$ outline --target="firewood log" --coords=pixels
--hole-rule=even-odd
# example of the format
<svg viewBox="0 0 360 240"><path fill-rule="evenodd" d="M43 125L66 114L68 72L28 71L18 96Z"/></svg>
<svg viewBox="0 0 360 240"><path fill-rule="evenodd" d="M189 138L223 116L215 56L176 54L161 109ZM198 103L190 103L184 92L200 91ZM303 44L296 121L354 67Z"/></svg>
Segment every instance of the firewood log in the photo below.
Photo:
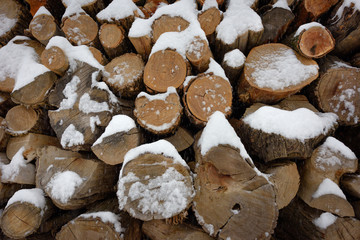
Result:
<svg viewBox="0 0 360 240"><path fill-rule="evenodd" d="M148 90L154 92L166 92L168 87L172 86L177 89L181 87L189 71L189 65L187 61L180 54L175 51L171 50L167 50L163 51L158 51L152 54L149 59L145 66L144 71L144 83Z"/></svg>
<svg viewBox="0 0 360 240"><path fill-rule="evenodd" d="M153 220L144 222L142 226L142 230L146 236L153 240L160 240L164 239L173 240L179 239L196 240L209 240L214 239L211 237L202 231L202 230L187 224L183 224L175 225L168 224L163 220Z"/></svg>
<svg viewBox="0 0 360 240"><path fill-rule="evenodd" d="M320 71L320 76L318 80L311 84L310 88L308 89L309 97L319 109L325 112L333 112L338 116L340 125L351 126L355 126L359 124L360 112L359 108L360 94L357 90L360 86L360 69L352 67L346 63L335 57L331 56L327 56L319 61Z"/></svg>
<svg viewBox="0 0 360 240"><path fill-rule="evenodd" d="M63 76L68 69L69 67L69 62L67 57L62 49L58 47L54 46L44 50L41 56L41 60L42 64L58 75Z"/></svg>
<svg viewBox="0 0 360 240"><path fill-rule="evenodd" d="M61 18L65 11L65 8L61 1L57 0L25 0L30 6L30 12L32 16L35 16L36 13L41 6L43 6L50 11L51 15L55 18L57 22L61 22Z"/></svg>
<svg viewBox="0 0 360 240"><path fill-rule="evenodd" d="M296 109L284 110L277 107L279 106L265 106L261 104L255 104L246 110L239 127L237 131L244 143L250 153L266 162L284 158L293 159L305 159L310 157L314 149L320 143L329 135L335 132L337 125L336 121L337 117L332 113L317 113L297 105ZM269 124L264 124L266 122Z"/></svg>
<svg viewBox="0 0 360 240"><path fill-rule="evenodd" d="M278 213L276 205L274 188L265 175L255 168L250 157L235 132L222 113L216 112L210 118L199 139L194 145L196 162L196 170L195 183L196 195L193 201L193 209L198 221L203 228L210 235L222 239L230 238L235 239L267 239L275 227Z"/></svg>
<svg viewBox="0 0 360 240"><path fill-rule="evenodd" d="M5 205L8 201L14 194L14 193L22 188L23 188L24 185L23 185L12 183L11 184L3 183L0 182L0 204L1 206ZM0 220L1 222L1 218Z"/></svg>
<svg viewBox="0 0 360 240"><path fill-rule="evenodd" d="M280 212L278 223L276 230L276 235L279 239L292 240L308 239L317 240L323 239L332 240L351 240L360 238L360 234L359 229L360 225L360 221L354 218L344 218L338 217L330 213L321 211L310 207L300 199L296 197L290 204Z"/></svg>
<svg viewBox="0 0 360 240"><path fill-rule="evenodd" d="M198 15L198 20L202 29L205 33L210 45L213 45L215 42L215 35L216 27L220 24L222 16L222 14L220 10L216 7L212 7L205 10L202 10Z"/></svg>
<svg viewBox="0 0 360 240"><path fill-rule="evenodd" d="M1 227L4 234L11 238L19 239L20 238L24 238L30 235L35 232L39 229L41 224L45 222L54 212L54 207L50 199L44 196L43 190L36 188L31 189L25 189L17 191L9 201L7 204L1 217Z"/></svg>
<svg viewBox="0 0 360 240"><path fill-rule="evenodd" d="M27 29L32 17L28 9L16 0L2 0L0 8L0 20L2 24L2 30L0 34L0 46L5 46L11 39L17 35L23 35L24 29Z"/></svg>
<svg viewBox="0 0 360 240"><path fill-rule="evenodd" d="M355 213L355 217L358 219L360 219L360 201L356 200L358 201L355 201L351 202L352 205L354 209Z"/></svg>
<svg viewBox="0 0 360 240"><path fill-rule="evenodd" d="M147 59L151 52L152 46L152 41L151 37L147 35L143 36L131 36L129 32L129 36L128 36L130 41L136 50L136 52L142 56L144 58L142 59Z"/></svg>
<svg viewBox="0 0 360 240"><path fill-rule="evenodd" d="M344 192L356 198L360 199L360 175L358 174L344 174L340 181L340 185Z"/></svg>
<svg viewBox="0 0 360 240"><path fill-rule="evenodd" d="M191 80L187 85L184 90L183 101L185 112L189 118L194 124L199 125L204 125L207 121L210 116L216 111L220 111L227 115L228 117L231 113L232 101L232 89L229 81L220 76L209 73L210 74L201 74Z"/></svg>
<svg viewBox="0 0 360 240"><path fill-rule="evenodd" d="M189 168L186 163L171 144L163 139L156 142L142 145L132 149L126 154L122 169L119 178L117 195L119 202L119 208L126 211L133 217L144 221L148 221L154 219L163 219L174 218L181 221L186 215L186 211L189 207L193 197L193 190L192 179Z"/></svg>
<svg viewBox="0 0 360 240"><path fill-rule="evenodd" d="M269 175L269 181L274 184L274 188L276 197L277 206L279 210L287 206L293 199L296 195L298 191L300 183L300 176L295 162L287 161L282 161L280 162L271 164L266 167L265 173Z"/></svg>
<svg viewBox="0 0 360 240"><path fill-rule="evenodd" d="M95 18L96 14L99 12L103 9L104 9L105 5L103 0L93 0L87 1L89 0L83 1L79 1L65 0L61 0L61 1L66 8L71 8L73 5L78 4L79 4L81 8L85 10L86 13L88 14L93 18Z"/></svg>
<svg viewBox="0 0 360 240"><path fill-rule="evenodd" d="M176 91L175 87L169 87L165 93L153 95L150 95L142 91L137 97L135 101L135 105L134 114L139 125L151 133L160 135L169 133L174 132L180 123L182 114L182 107L180 102L180 98Z"/></svg>
<svg viewBox="0 0 360 240"><path fill-rule="evenodd" d="M94 47L89 47L89 49L93 56L100 64L104 66L109 62L108 60L102 52L98 49Z"/></svg>
<svg viewBox="0 0 360 240"><path fill-rule="evenodd" d="M157 41L161 34L162 34L166 32L180 32L184 30L188 27L190 23L184 19L180 17L177 16L173 17L166 15L162 15L162 16L158 18L153 22L152 29L152 40L154 44Z"/></svg>
<svg viewBox="0 0 360 240"><path fill-rule="evenodd" d="M171 143L175 147L178 152L180 152L190 147L194 143L194 139L191 133L185 128L180 126L176 131L175 134L169 137L168 137L164 139Z"/></svg>
<svg viewBox="0 0 360 240"><path fill-rule="evenodd" d="M190 44L190 45L186 53L186 56L189 61L194 69L199 73L201 73L208 69L210 61L210 58L213 58L213 56L210 48L207 41L198 37L196 37Z"/></svg>
<svg viewBox="0 0 360 240"><path fill-rule="evenodd" d="M29 162L30 162L35 159L36 155L36 152L37 148L42 147L48 145L59 147L60 147L60 143L56 137L39 134L31 133L27 134L23 136L13 137L9 140L6 150L6 154L9 159L12 159L15 154L17 153L20 148L24 147L24 150L23 155L25 159Z"/></svg>
<svg viewBox="0 0 360 240"><path fill-rule="evenodd" d="M0 92L0 115L1 117L5 117L7 112L13 107L17 105L11 100L11 97L9 93L5 92Z"/></svg>
<svg viewBox="0 0 360 240"><path fill-rule="evenodd" d="M359 68L360 68L360 52L358 53L357 53L352 57L351 62L352 66Z"/></svg>
<svg viewBox="0 0 360 240"><path fill-rule="evenodd" d="M45 193L50 197L55 205L61 209L67 210L78 209L105 197L114 191L114 187L116 183L117 168L106 164L101 161L94 159L86 159L78 153L74 157L74 153L51 146L47 146L38 150L38 160L36 168L36 183L37 187L44 189Z"/></svg>
<svg viewBox="0 0 360 240"><path fill-rule="evenodd" d="M357 1L352 0L348 1L341 1L334 7L329 16L327 21L323 24L330 30L336 41L336 45L333 53L340 56L346 56L360 50L360 27L358 23L360 20L360 10Z"/></svg>
<svg viewBox="0 0 360 240"><path fill-rule="evenodd" d="M50 39L54 36L58 35L62 35L60 29L57 24L55 19L48 10L44 7L40 7L40 8L37 12L37 13L31 21L29 27L30 31L34 38L35 38L40 42L45 45L47 44Z"/></svg>
<svg viewBox="0 0 360 240"><path fill-rule="evenodd" d="M285 41L285 43L294 49L302 55L309 58L320 58L324 56L334 49L335 45L335 41L330 31L322 25L316 22L312 22L310 23L304 24L299 27L296 32L290 35Z"/></svg>
<svg viewBox="0 0 360 240"><path fill-rule="evenodd" d="M0 150L2 153L5 149L6 150L7 145L10 138L10 136L6 131L6 123L4 119L5 118L0 117Z"/></svg>
<svg viewBox="0 0 360 240"><path fill-rule="evenodd" d="M246 59L245 55L238 49L235 49L231 51L226 53L222 62L221 65L224 70L226 75L231 83L232 87L236 87L237 81L238 81L241 74L241 70L242 70L245 63L245 59Z"/></svg>
<svg viewBox="0 0 360 240"><path fill-rule="evenodd" d="M8 111L5 118L6 124L6 132L14 136L24 135L29 132L38 133L50 133L51 129L48 125L48 119L47 115L46 110L42 109L43 108L36 109L29 107L28 108L22 105L17 105Z"/></svg>
<svg viewBox="0 0 360 240"><path fill-rule="evenodd" d="M313 81L318 77L318 66L315 61L301 56L286 45L275 43L270 44L266 44L253 48L246 58L245 66L239 82L237 91L238 91L240 101L248 104L256 102L260 102L272 104L295 93Z"/></svg>
<svg viewBox="0 0 360 240"><path fill-rule="evenodd" d="M106 82L115 94L121 97L128 98L134 98L143 88L143 81L144 63L140 55L132 53L126 53L122 55L115 58L109 63L105 67L103 74L103 81Z"/></svg>
<svg viewBox="0 0 360 240"><path fill-rule="evenodd" d="M310 159L307 159L300 170L301 178L301 182L298 195L301 199L311 207L315 208L335 214L339 216L354 216L354 210L339 187L339 181L341 176L345 173L352 173L356 171L358 167L357 159L354 153L342 143L333 137L328 137L324 144L315 149Z"/></svg>
<svg viewBox="0 0 360 240"><path fill-rule="evenodd" d="M109 58L112 59L125 53L129 49L127 41L125 37L125 32L123 28L122 27L115 24L108 24L106 23L101 25L99 32L99 36L100 42Z"/></svg>
<svg viewBox="0 0 360 240"><path fill-rule="evenodd" d="M166 0L146 0L145 5L144 3L143 7L139 7L142 12L144 13L146 19L152 16L161 5L162 4L168 4L168 1Z"/></svg>
<svg viewBox="0 0 360 240"><path fill-rule="evenodd" d="M107 164L113 165L120 164L124 161L124 157L127 152L131 149L138 146L142 142L140 130L136 126L134 120L129 117L125 115L115 115L112 119L106 128L104 133L95 142L92 146L91 149L95 154L98 158Z"/></svg>

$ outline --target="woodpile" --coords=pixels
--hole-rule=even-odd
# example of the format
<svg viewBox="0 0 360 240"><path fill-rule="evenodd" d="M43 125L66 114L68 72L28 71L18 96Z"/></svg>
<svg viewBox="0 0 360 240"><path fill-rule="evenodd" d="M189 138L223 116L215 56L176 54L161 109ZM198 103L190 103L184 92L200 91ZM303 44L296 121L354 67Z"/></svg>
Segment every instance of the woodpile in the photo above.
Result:
<svg viewBox="0 0 360 240"><path fill-rule="evenodd" d="M0 239L64 240L77 239L155 240L172 239L202 240L217 239L271 239L276 240L311 239L358 240L360 236L360 92L360 0L57 0L1 0L0 8Z"/></svg>

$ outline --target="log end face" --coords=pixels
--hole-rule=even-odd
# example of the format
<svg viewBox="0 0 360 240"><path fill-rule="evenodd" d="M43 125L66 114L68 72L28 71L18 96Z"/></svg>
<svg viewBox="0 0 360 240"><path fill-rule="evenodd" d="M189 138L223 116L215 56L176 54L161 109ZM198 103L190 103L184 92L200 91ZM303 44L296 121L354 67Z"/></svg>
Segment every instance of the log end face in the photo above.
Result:
<svg viewBox="0 0 360 240"><path fill-rule="evenodd" d="M316 26L309 29L302 34L301 37L299 44L299 48L302 53L303 54L307 57L314 58L320 58L324 56L334 49L335 45L335 41L331 34L328 30L324 28L319 26Z"/></svg>

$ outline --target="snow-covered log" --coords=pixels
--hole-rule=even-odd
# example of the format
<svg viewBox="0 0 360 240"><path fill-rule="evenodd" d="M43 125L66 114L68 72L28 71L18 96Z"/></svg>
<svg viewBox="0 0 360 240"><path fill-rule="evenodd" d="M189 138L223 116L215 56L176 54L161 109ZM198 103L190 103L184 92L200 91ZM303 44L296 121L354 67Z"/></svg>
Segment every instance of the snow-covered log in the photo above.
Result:
<svg viewBox="0 0 360 240"><path fill-rule="evenodd" d="M235 49L228 52L225 54L222 62L221 65L224 70L226 75L234 89L236 86L244 66L246 57L245 56L239 49Z"/></svg>
<svg viewBox="0 0 360 240"><path fill-rule="evenodd" d="M68 9L78 7L78 6L85 10L85 12L91 16L93 18L105 7L104 0L60 0L67 9L65 10L68 11Z"/></svg>
<svg viewBox="0 0 360 240"><path fill-rule="evenodd" d="M189 47L186 53L186 57L189 61L194 69L199 73L201 73L207 70L209 66L210 62L210 59L214 57L213 56L210 48L207 41L203 39L197 37L195 38L194 38Z"/></svg>
<svg viewBox="0 0 360 240"><path fill-rule="evenodd" d="M215 43L215 35L216 27L220 24L222 17L222 13L218 8L217 4L214 6L209 4L208 8L206 6L202 8L198 15L198 20L200 24L202 29L206 35L207 38L211 45ZM216 1L214 0L210 0L210 2L214 3Z"/></svg>

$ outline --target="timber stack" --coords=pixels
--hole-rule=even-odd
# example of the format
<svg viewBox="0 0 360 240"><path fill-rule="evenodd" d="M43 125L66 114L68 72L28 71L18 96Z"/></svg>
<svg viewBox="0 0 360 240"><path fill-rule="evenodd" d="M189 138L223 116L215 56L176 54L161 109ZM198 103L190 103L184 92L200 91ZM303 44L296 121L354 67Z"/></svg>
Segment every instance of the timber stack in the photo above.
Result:
<svg viewBox="0 0 360 240"><path fill-rule="evenodd" d="M0 209L0 239L49 239L66 240L87 239L142 240L185 239L189 240L232 239L268 239L279 240L308 239L355 240L360 238L360 98L360 0L63 0L2 0L0 6Z"/></svg>

